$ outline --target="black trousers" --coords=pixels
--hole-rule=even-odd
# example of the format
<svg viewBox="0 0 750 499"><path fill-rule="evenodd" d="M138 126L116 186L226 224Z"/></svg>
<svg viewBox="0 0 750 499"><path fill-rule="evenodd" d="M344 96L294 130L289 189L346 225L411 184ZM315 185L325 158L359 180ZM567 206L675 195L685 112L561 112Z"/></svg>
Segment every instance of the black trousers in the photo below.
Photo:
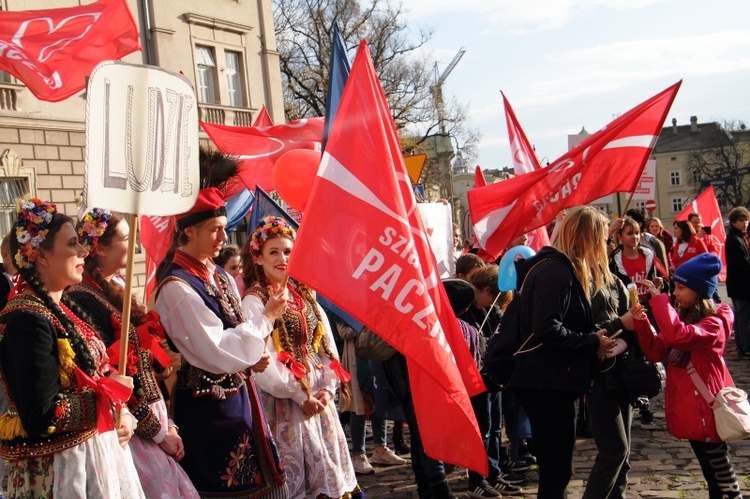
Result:
<svg viewBox="0 0 750 499"><path fill-rule="evenodd" d="M572 465L575 442L576 402L580 394L571 392L519 390L515 391L517 398L530 420L539 471L538 499L562 499L567 496L566 489L572 475Z"/></svg>
<svg viewBox="0 0 750 499"><path fill-rule="evenodd" d="M691 445L700 465L708 486L710 499L733 499L742 497L738 481L729 457L727 445L725 442L711 443L689 440Z"/></svg>

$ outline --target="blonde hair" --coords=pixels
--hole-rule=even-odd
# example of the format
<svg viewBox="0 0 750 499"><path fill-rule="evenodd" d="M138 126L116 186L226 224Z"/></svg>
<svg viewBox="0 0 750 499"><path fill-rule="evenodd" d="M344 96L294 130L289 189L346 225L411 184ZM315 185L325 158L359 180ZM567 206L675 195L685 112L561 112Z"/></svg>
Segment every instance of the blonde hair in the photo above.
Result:
<svg viewBox="0 0 750 499"><path fill-rule="evenodd" d="M588 205L571 208L567 213L561 224L559 233L553 247L562 253L571 261L576 275L589 299L605 285L612 281L612 276L609 270L606 243L608 235L608 220L602 212Z"/></svg>

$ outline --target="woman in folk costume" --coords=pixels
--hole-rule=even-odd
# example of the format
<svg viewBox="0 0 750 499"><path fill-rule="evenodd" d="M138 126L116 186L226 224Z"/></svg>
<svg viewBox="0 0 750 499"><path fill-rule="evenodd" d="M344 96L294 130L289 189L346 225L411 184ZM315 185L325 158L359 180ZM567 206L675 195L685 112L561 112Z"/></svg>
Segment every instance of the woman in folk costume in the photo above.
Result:
<svg viewBox="0 0 750 499"><path fill-rule="evenodd" d="M214 186L200 190L196 204L190 211L178 216L174 244L157 273L158 283L155 306L171 344L183 356L171 397L171 408L175 423L179 426L186 455L180 463L199 492L204 496L284 498L288 496L284 476L254 382L245 373L249 370L264 370L270 359L265 349L265 338L271 334L273 321L283 312L286 303L284 290L275 290L262 313L252 318L243 316L234 280L211 260L219 253L226 240L226 211L221 191ZM226 157L201 151L201 167L215 173L224 164L237 164Z"/></svg>
<svg viewBox="0 0 750 499"><path fill-rule="evenodd" d="M265 341L271 356L271 364L264 372L252 374L261 390L267 417L274 434L282 462L287 472L290 495L296 498L332 498L365 496L358 487L346 440L333 399L336 389L341 386L344 405L348 404L349 395L344 383L351 379L338 360L330 327L311 290L301 284L288 281L286 267L296 233L285 221L277 217L270 216L262 219L243 248L243 271L246 292L241 305L245 316L256 319L261 317L277 286L285 286L289 294L286 312L274 322L274 333Z"/></svg>
<svg viewBox="0 0 750 499"><path fill-rule="evenodd" d="M177 463L184 455L184 448L176 426L168 417L166 404L161 395L154 372L155 362L160 370L169 367L171 359L159 344L164 332L154 311L147 314L145 308L132 299L127 372L134 380L134 394L128 402L129 408L138 421L135 433L129 444L146 498L195 498L200 497L185 472ZM116 274L127 266L129 226L122 216L95 208L81 219L76 227L80 243L88 250L82 282L73 285L65 291L86 313L104 341L113 364L118 362L124 293L124 283Z"/></svg>
<svg viewBox="0 0 750 499"><path fill-rule="evenodd" d="M6 307L0 315L0 371L10 404L9 411L0 417L0 453L9 464L8 497L121 498L141 498L143 494L127 445L136 423L124 406L116 432L114 413L116 407L129 398L132 390L132 378L109 373L109 360L103 343L98 335L82 318L82 313L62 292L67 286L81 281L87 251L80 245L72 219L56 211L55 205L35 198L22 201L11 240L11 249L20 278Z"/></svg>

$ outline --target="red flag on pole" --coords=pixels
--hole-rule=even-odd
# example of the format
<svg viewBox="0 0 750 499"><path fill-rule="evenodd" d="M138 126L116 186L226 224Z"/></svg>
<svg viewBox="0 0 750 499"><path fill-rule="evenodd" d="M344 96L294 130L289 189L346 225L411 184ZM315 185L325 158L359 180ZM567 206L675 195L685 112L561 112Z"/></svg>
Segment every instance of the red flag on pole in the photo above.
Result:
<svg viewBox="0 0 750 499"><path fill-rule="evenodd" d="M266 191L275 190L272 175L273 166L278 158L286 152L295 149L307 149L320 150L323 134L324 118L306 118L279 125L269 126L235 127L201 122L202 127L216 146L224 152L238 156L241 162L238 174L247 188L253 191L258 184Z"/></svg>
<svg viewBox="0 0 750 499"><path fill-rule="evenodd" d="M700 194L677 215L673 220L688 220L688 216L692 213L696 213L700 214L705 226L711 227L711 233L705 237L714 237L714 244L712 245L720 258L722 263L722 269L718 277L721 282L726 282L726 260L725 253L723 249L726 241L726 234L720 209L713 186L710 186Z"/></svg>
<svg viewBox="0 0 750 499"><path fill-rule="evenodd" d="M0 11L0 69L8 71L25 84L38 99L53 102L65 99L84 89L87 77L98 63L105 60L120 59L126 55L141 49L137 27L124 0L100 0L92 4L66 8L24 11Z"/></svg>
<svg viewBox="0 0 750 499"><path fill-rule="evenodd" d="M475 171L475 188L482 187L486 186L487 184L486 180L480 166L478 165L477 164Z"/></svg>
<svg viewBox="0 0 750 499"><path fill-rule="evenodd" d="M166 255L172 243L172 234L175 229L175 220L173 216L145 216L141 216L139 233L142 246L146 254L146 300L148 298L155 287L156 282L155 277L156 269Z"/></svg>
<svg viewBox="0 0 750 499"><path fill-rule="evenodd" d="M535 152L521 126L511 106L504 93L501 92L503 99L506 118L506 123L509 137L515 175L520 175L541 169L541 166L536 156ZM545 226L541 226L528 232L528 246L537 251L550 244L549 236Z"/></svg>
<svg viewBox="0 0 750 499"><path fill-rule="evenodd" d="M402 157L394 123L364 40L357 53L310 197L307 210L290 257L288 273L318 291L385 339L406 357L413 400L425 451L431 457L464 466L486 475L488 462L469 397L485 390L438 276L437 266L421 221Z"/></svg>
<svg viewBox="0 0 750 499"><path fill-rule="evenodd" d="M587 203L614 192L631 192L636 186L646 162L650 156L668 111L680 86L680 81L622 115L555 161L552 166L467 192L472 222L480 244L490 253L500 253L514 237L551 222L562 209Z"/></svg>
<svg viewBox="0 0 750 499"><path fill-rule="evenodd" d="M255 121L253 123L253 127L268 127L273 126L273 122L269 114L265 105L264 104L256 117Z"/></svg>

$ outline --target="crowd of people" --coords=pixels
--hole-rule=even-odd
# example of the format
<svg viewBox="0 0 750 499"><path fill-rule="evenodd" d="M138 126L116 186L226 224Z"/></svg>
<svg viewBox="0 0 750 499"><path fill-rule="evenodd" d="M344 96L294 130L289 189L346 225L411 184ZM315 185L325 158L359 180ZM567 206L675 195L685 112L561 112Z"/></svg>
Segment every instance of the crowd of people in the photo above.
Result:
<svg viewBox="0 0 750 499"><path fill-rule="evenodd" d="M177 216L173 244L157 271L157 286L149 307L127 295L120 273L128 264L129 225L123 217L95 207L76 222L49 203L32 197L21 201L15 226L2 243L4 273L0 319L0 371L1 383L0 452L8 468L8 497L167 497L364 498L356 475L374 473L372 465L412 465L419 498L454 498L446 477L453 466L424 454L404 356L368 330L356 331L320 307L313 290L287 276L286 268L297 233L284 219L268 215L252 228L242 248L226 246L226 211L221 190L214 186L202 189L192 210ZM674 238L655 217L645 221L638 211L611 223L599 210L585 205L568 210L551 245L515 265L523 293L499 290L497 266L470 252L457 258L455 278L444 280L445 290L487 391L470 399L489 460L487 476L468 470L468 493L472 498L524 495L525 470L539 466L538 498L564 498L571 476L577 424L586 421L598 450L583 496L591 499L626 496L631 427L635 405L645 428L654 425L647 398L621 375L630 358L666 365L666 427L675 437L688 440L700 464L711 497L742 497L725 442L718 437L708 403L696 393L692 369L713 393L732 383L722 357L733 328L739 355L750 358L748 210L736 207L729 214L730 228L726 243L727 288L733 307L715 301L721 245L701 227L700 214L674 223ZM502 387L488 372L484 355L510 301L519 299L520 323L531 342L517 357L510 380ZM366 419L371 419L375 448L369 460L365 452ZM388 420L393 420L393 449L387 445ZM129 323L126 346L121 345L124 321ZM217 159L202 153L202 162Z"/></svg>

